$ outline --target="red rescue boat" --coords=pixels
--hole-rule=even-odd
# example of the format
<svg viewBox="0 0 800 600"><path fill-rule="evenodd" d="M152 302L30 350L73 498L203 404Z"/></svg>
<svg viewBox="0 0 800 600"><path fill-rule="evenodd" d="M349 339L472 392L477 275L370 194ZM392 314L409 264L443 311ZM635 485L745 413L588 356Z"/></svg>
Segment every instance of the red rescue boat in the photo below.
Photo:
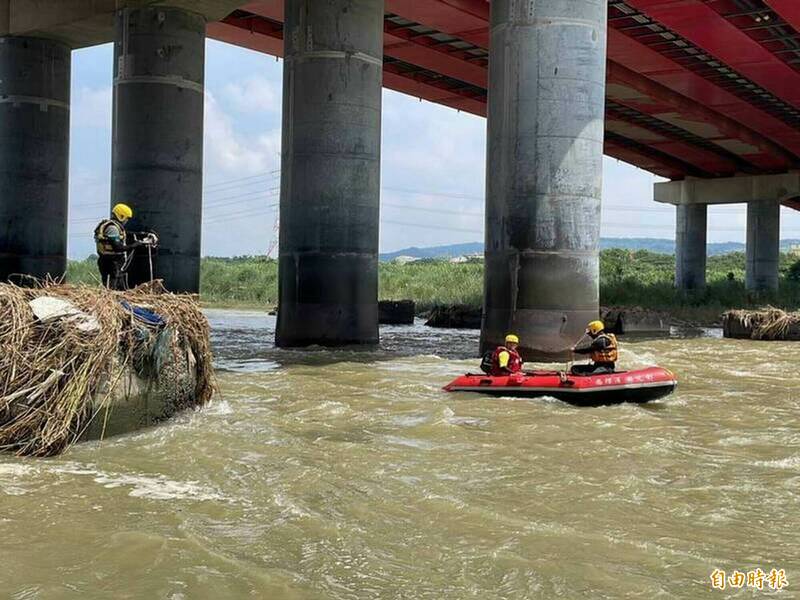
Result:
<svg viewBox="0 0 800 600"><path fill-rule="evenodd" d="M555 371L535 371L506 376L490 376L483 374L468 374L460 376L443 388L446 391L476 392L498 396L533 397L550 396L572 404L590 406L617 404L627 402L642 403L664 397L672 393L678 384L674 374L668 370L660 367L649 367L644 369L593 375L576 375Z"/></svg>

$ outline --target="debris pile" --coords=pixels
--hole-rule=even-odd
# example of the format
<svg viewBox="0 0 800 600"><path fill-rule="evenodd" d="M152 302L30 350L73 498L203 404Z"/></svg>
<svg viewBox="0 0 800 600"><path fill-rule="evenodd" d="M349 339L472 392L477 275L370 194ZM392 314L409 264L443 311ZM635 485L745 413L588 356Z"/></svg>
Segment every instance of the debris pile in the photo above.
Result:
<svg viewBox="0 0 800 600"><path fill-rule="evenodd" d="M800 341L800 312L789 313L783 310L771 307L760 310L732 310L723 314L723 333L726 338L762 340Z"/></svg>
<svg viewBox="0 0 800 600"><path fill-rule="evenodd" d="M208 323L192 296L165 293L160 283L156 282L125 292L115 292L100 288L47 283L30 289L0 283L0 449L22 455L51 456L62 452L93 429L102 438L117 404L131 404L131 395L159 398L159 412L154 420L166 418L180 410L208 403L214 391Z"/></svg>

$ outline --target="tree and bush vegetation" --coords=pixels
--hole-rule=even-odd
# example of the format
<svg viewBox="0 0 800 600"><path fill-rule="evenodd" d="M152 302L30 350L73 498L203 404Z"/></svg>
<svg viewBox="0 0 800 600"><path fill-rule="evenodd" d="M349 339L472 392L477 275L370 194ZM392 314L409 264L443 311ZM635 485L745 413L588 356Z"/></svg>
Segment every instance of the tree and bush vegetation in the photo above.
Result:
<svg viewBox="0 0 800 600"><path fill-rule="evenodd" d="M745 256L741 252L708 257L707 290L698 294L685 296L673 288L675 258L671 255L650 252L610 249L601 252L601 303L607 306L637 306L676 312L704 310L711 314L730 308L744 308L768 304L792 310L800 309L800 258L786 254L781 255L780 274L780 289L776 293L754 294L745 291ZM439 305L463 304L479 306L482 298L483 266L481 260L455 264L444 260L422 260L405 264L380 263L380 299L413 299L421 312ZM275 306L278 296L277 261L262 257L240 257L236 258L204 258L201 264L201 296L205 303L221 306ZM94 259L69 264L68 280L72 282L98 283Z"/></svg>

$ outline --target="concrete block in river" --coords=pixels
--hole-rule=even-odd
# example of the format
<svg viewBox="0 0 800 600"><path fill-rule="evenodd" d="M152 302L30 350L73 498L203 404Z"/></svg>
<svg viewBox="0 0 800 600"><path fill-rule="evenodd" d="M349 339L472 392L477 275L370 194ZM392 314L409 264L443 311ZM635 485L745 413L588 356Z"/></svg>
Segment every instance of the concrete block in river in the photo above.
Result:
<svg viewBox="0 0 800 600"><path fill-rule="evenodd" d="M398 301L379 301L379 323L393 325L410 325L414 323L415 311L415 303L411 300L402 300Z"/></svg>
<svg viewBox="0 0 800 600"><path fill-rule="evenodd" d="M482 313L482 308L464 305L454 305L436 307L431 313L426 325L431 327L448 328L477 329L481 329Z"/></svg>
<svg viewBox="0 0 800 600"><path fill-rule="evenodd" d="M197 406L196 389L198 383L196 358L191 348L181 340L176 331L168 328L162 334L165 345L180 349L174 353L166 353L158 366L158 373L152 372L156 369L137 369L127 365L121 367L121 376L117 379L110 379L102 384L92 399L91 411L94 415L81 436L80 441L97 440L128 433L165 421L184 409Z"/></svg>
<svg viewBox="0 0 800 600"><path fill-rule="evenodd" d="M601 319L605 323L607 331L620 335L638 333L669 333L673 320L667 313L637 308L602 308L601 313Z"/></svg>

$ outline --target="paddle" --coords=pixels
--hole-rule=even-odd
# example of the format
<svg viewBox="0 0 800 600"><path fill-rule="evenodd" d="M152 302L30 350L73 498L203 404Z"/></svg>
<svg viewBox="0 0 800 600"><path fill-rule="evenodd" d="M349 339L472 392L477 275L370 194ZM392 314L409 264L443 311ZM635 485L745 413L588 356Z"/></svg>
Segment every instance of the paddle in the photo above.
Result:
<svg viewBox="0 0 800 600"><path fill-rule="evenodd" d="M575 358L575 354L572 349L582 342L585 337L586 337L587 333L585 332L574 345L570 349L570 359L565 366L564 374L561 378L562 383L566 384L568 380L567 376L572 373L572 367L574 363Z"/></svg>

